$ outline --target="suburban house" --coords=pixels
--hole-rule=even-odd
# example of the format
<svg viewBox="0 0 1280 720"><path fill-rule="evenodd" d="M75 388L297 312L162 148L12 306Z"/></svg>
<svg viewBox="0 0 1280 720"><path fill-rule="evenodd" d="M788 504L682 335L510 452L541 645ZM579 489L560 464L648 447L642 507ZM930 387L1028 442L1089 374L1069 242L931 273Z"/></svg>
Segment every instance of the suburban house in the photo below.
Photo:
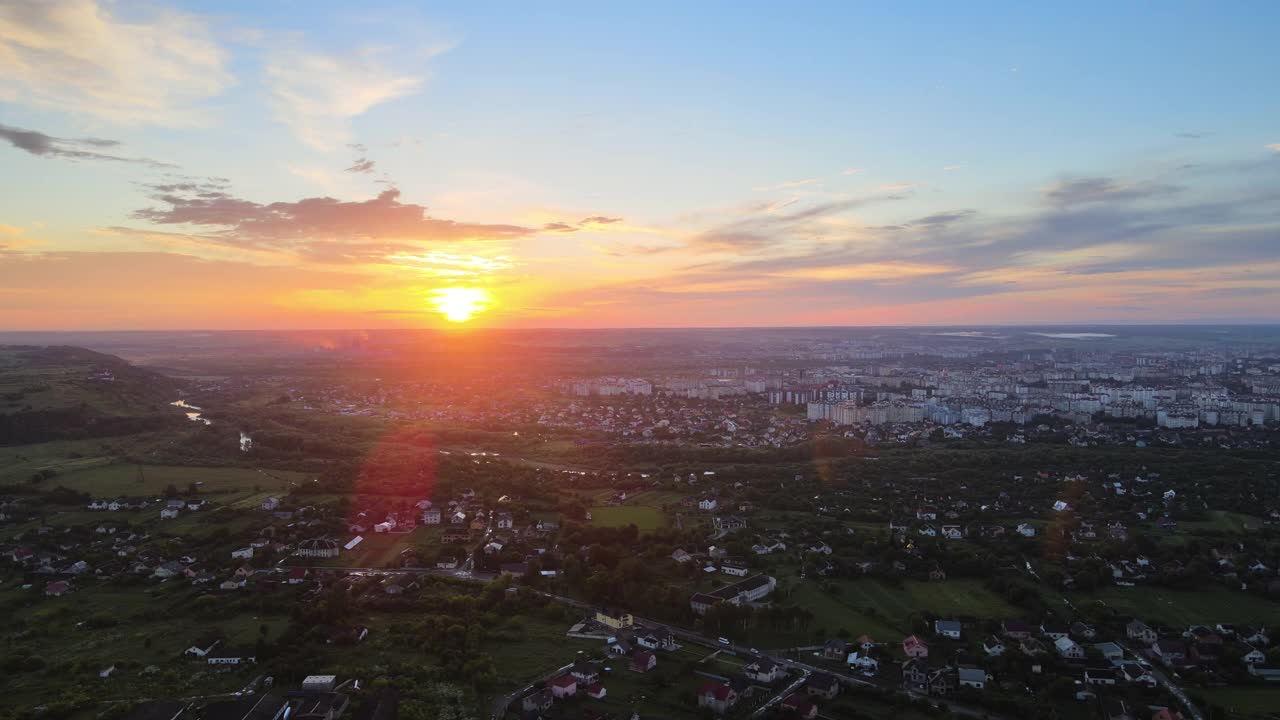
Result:
<svg viewBox="0 0 1280 720"><path fill-rule="evenodd" d="M818 710L816 705L807 699L807 694L793 693L784 698L781 704L782 709L792 717L800 718L803 720L813 720L817 715Z"/></svg>
<svg viewBox="0 0 1280 720"><path fill-rule="evenodd" d="M1004 643L1000 639L993 635L983 641L983 651L989 656L1000 656L1004 654L1006 647Z"/></svg>
<svg viewBox="0 0 1280 720"><path fill-rule="evenodd" d="M628 628L634 626L634 617L629 613L621 610L609 609L599 609L595 614L595 621L614 629Z"/></svg>
<svg viewBox="0 0 1280 720"><path fill-rule="evenodd" d="M948 620L936 620L934 629L937 635L950 639L959 640L961 636L962 626L960 622Z"/></svg>
<svg viewBox="0 0 1280 720"><path fill-rule="evenodd" d="M840 684L838 679L832 675L825 673L815 673L808 678L805 683L806 690L809 695L831 699L835 697L839 692Z"/></svg>
<svg viewBox="0 0 1280 720"><path fill-rule="evenodd" d="M721 571L726 574L742 577L747 575L750 571L745 561L734 558L728 558L721 562Z"/></svg>
<svg viewBox="0 0 1280 720"><path fill-rule="evenodd" d="M765 575L756 575L716 590L710 593L697 593L691 597L691 607L695 613L701 615L711 606L720 602L726 602L737 605L759 601L770 594L776 587L776 581L773 577Z"/></svg>
<svg viewBox="0 0 1280 720"><path fill-rule="evenodd" d="M534 712L544 712L550 709L554 701L554 697L549 689L543 689L535 692L522 698L521 703L522 710L527 713Z"/></svg>
<svg viewBox="0 0 1280 720"><path fill-rule="evenodd" d="M577 689L577 680L570 675L561 675L549 682L548 685L554 698L559 699L575 696Z"/></svg>
<svg viewBox="0 0 1280 720"><path fill-rule="evenodd" d="M234 665L251 664L256 662L256 658L252 653L226 647L212 651L206 654L204 658L209 665Z"/></svg>
<svg viewBox="0 0 1280 720"><path fill-rule="evenodd" d="M665 650L672 651L678 648L674 636L670 630L663 626L659 626L642 632L636 635L635 640L636 644L642 647L652 650Z"/></svg>
<svg viewBox="0 0 1280 720"><path fill-rule="evenodd" d="M1008 638L1020 640L1031 636L1032 630L1030 626L1022 621L1013 620L1011 621L1006 621L1002 623L1002 634Z"/></svg>
<svg viewBox="0 0 1280 720"><path fill-rule="evenodd" d="M823 647L822 655L825 659L838 661L846 658L849 653L849 643L844 640L836 638L826 641Z"/></svg>
<svg viewBox="0 0 1280 720"><path fill-rule="evenodd" d="M574 680L581 684L586 685L594 683L599 679L599 672L596 665L583 660L576 661L570 670L570 674Z"/></svg>
<svg viewBox="0 0 1280 720"><path fill-rule="evenodd" d="M630 670L643 673L651 670L655 668L657 664L657 659L654 653L648 650L637 650L631 655Z"/></svg>
<svg viewBox="0 0 1280 720"><path fill-rule="evenodd" d="M1144 622L1135 618L1126 625L1126 634L1129 639L1138 641L1149 645L1155 643L1158 638L1157 633Z"/></svg>
<svg viewBox="0 0 1280 720"><path fill-rule="evenodd" d="M1083 648L1071 638L1063 636L1056 639L1054 643L1055 649L1060 656L1066 659L1075 660L1079 660L1083 659L1085 654Z"/></svg>
<svg viewBox="0 0 1280 720"><path fill-rule="evenodd" d="M744 670L744 674L748 677L756 681L764 683L771 683L785 676L786 672L784 667L780 664L768 658L760 658L745 666Z"/></svg>
<svg viewBox="0 0 1280 720"><path fill-rule="evenodd" d="M424 525L437 525L441 523L442 517L441 509L436 508L429 508L423 512L422 519Z"/></svg>
<svg viewBox="0 0 1280 720"><path fill-rule="evenodd" d="M735 705L738 699L738 693L731 687L725 683L714 681L709 681L701 686L698 692L698 704L700 708L705 707L718 714L724 714Z"/></svg>
<svg viewBox="0 0 1280 720"><path fill-rule="evenodd" d="M910 658L928 658L929 650L927 642L915 635L911 635L903 640L902 644L902 648L905 655Z"/></svg>
<svg viewBox="0 0 1280 720"><path fill-rule="evenodd" d="M959 667L957 670L957 681L959 686L963 687L967 687L979 690L983 690L988 680L988 675L986 671L980 668L970 667Z"/></svg>
<svg viewBox="0 0 1280 720"><path fill-rule="evenodd" d="M1187 658L1187 645L1183 640L1165 638L1157 641L1152 647L1152 653L1161 660L1160 661L1169 666L1180 665L1186 662Z"/></svg>

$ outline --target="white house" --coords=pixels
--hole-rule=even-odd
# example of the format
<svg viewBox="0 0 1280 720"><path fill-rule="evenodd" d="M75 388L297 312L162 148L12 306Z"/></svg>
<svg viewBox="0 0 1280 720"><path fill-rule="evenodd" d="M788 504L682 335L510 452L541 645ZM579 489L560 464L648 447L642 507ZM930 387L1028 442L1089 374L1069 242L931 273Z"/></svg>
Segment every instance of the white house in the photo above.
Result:
<svg viewBox="0 0 1280 720"><path fill-rule="evenodd" d="M179 513L179 509L170 507L167 507L160 510L160 519L172 519L178 517Z"/></svg>
<svg viewBox="0 0 1280 720"><path fill-rule="evenodd" d="M1037 532L1036 528L1026 523L1021 523L1016 528L1017 533L1025 537L1034 537Z"/></svg>
<svg viewBox="0 0 1280 720"><path fill-rule="evenodd" d="M1078 660L1084 658L1084 651L1081 646L1069 637L1060 637L1055 640L1054 645L1056 650L1060 656L1066 659Z"/></svg>
<svg viewBox="0 0 1280 720"><path fill-rule="evenodd" d="M252 547L246 547L232 551L231 556L234 559L249 559L253 557L254 551Z"/></svg>

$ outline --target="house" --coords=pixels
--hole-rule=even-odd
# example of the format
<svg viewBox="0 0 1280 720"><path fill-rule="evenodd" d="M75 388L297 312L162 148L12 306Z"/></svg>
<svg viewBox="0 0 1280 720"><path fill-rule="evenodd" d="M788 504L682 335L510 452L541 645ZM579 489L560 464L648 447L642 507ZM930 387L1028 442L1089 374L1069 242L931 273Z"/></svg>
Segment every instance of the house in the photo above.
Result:
<svg viewBox="0 0 1280 720"><path fill-rule="evenodd" d="M673 651L677 649L675 638L671 631L665 627L660 626L640 633L636 635L635 640L636 644L650 650L662 650Z"/></svg>
<svg viewBox="0 0 1280 720"><path fill-rule="evenodd" d="M879 663L878 652L874 647L871 651L857 651L850 653L847 658L847 662L851 669L856 669L864 675L870 676L879 673Z"/></svg>
<svg viewBox="0 0 1280 720"><path fill-rule="evenodd" d="M710 708L715 714L724 714L738 702L738 693L726 683L714 681L708 681L700 687L697 697L699 708Z"/></svg>
<svg viewBox="0 0 1280 720"><path fill-rule="evenodd" d="M1157 641L1152 647L1152 653L1166 665L1171 666L1184 664L1187 659L1187 647L1184 641L1176 639L1166 638Z"/></svg>
<svg viewBox="0 0 1280 720"><path fill-rule="evenodd" d="M902 686L904 690L915 692L927 692L930 669L926 660L922 658L912 658L902 664Z"/></svg>
<svg viewBox="0 0 1280 720"><path fill-rule="evenodd" d="M1021 640L1019 644L1019 648L1022 653L1030 656L1034 656L1044 654L1048 652L1045 644L1038 639L1033 637L1028 637Z"/></svg>
<svg viewBox="0 0 1280 720"><path fill-rule="evenodd" d="M918 534L922 536L929 537L937 537L937 530L931 525L926 525L918 529Z"/></svg>
<svg viewBox="0 0 1280 720"><path fill-rule="evenodd" d="M1247 665L1252 665L1265 663L1266 659L1266 655L1260 650L1251 646L1246 645L1245 648L1246 651L1241 654L1241 661Z"/></svg>
<svg viewBox="0 0 1280 720"><path fill-rule="evenodd" d="M423 524L428 525L441 525L442 515L440 508L429 508L423 512L422 517Z"/></svg>
<svg viewBox="0 0 1280 720"><path fill-rule="evenodd" d="M467 514L461 511L457 511L450 516L450 523L453 525L464 525L467 521Z"/></svg>
<svg viewBox="0 0 1280 720"><path fill-rule="evenodd" d="M1123 680L1127 683L1134 684L1141 683L1151 687L1156 687L1157 681L1150 671L1136 662L1125 662L1121 661L1117 666L1118 678Z"/></svg>
<svg viewBox="0 0 1280 720"><path fill-rule="evenodd" d="M1056 639L1054 643L1055 649L1060 657L1071 660L1082 660L1085 654L1083 648L1077 643L1069 637L1063 636Z"/></svg>
<svg viewBox="0 0 1280 720"><path fill-rule="evenodd" d="M780 664L768 658L760 658L745 666L744 673L747 677L753 680L764 683L771 683L785 676L786 672L784 667Z"/></svg>
<svg viewBox="0 0 1280 720"><path fill-rule="evenodd" d="M307 568L297 567L293 567L289 573L286 582L289 584L299 584L305 582L308 572Z"/></svg>
<svg viewBox="0 0 1280 720"><path fill-rule="evenodd" d="M1070 635L1080 640L1093 640L1096 636L1096 631L1093 626L1076 620L1070 627Z"/></svg>
<svg viewBox="0 0 1280 720"><path fill-rule="evenodd" d="M70 592L72 588L69 582L63 581L54 581L46 584L45 589L45 595L51 597L59 597Z"/></svg>
<svg viewBox="0 0 1280 720"><path fill-rule="evenodd" d="M963 532L961 527L957 525L944 525L941 530L941 534L943 538L951 540L958 540L963 538Z"/></svg>
<svg viewBox="0 0 1280 720"><path fill-rule="evenodd" d="M1104 642L1093 645L1093 647L1102 654L1103 658L1111 662L1122 660L1124 656L1124 649L1116 643L1112 642Z"/></svg>
<svg viewBox="0 0 1280 720"><path fill-rule="evenodd" d="M792 693L783 699L781 706L783 710L793 717L797 717L806 720L813 720L817 715L817 706L807 699L808 695L799 693Z"/></svg>
<svg viewBox="0 0 1280 720"><path fill-rule="evenodd" d="M1022 523L1017 526L1015 531L1020 535L1024 537L1035 537L1037 531L1035 527L1026 523Z"/></svg>
<svg viewBox="0 0 1280 720"><path fill-rule="evenodd" d="M599 609L595 614L595 621L614 629L631 628L634 624L634 619L632 615L625 611L613 609Z"/></svg>
<svg viewBox="0 0 1280 720"><path fill-rule="evenodd" d="M291 716L299 720L334 720L342 715L349 703L349 698L346 694L334 692L308 694L295 709Z"/></svg>
<svg viewBox="0 0 1280 720"><path fill-rule="evenodd" d="M550 709L553 703L554 698L550 690L545 688L525 696L521 701L521 707L524 712L544 712Z"/></svg>
<svg viewBox="0 0 1280 720"><path fill-rule="evenodd" d="M583 660L579 660L573 664L570 670L570 676L580 684L587 685L597 682L599 678L599 672L595 664Z"/></svg>
<svg viewBox="0 0 1280 720"><path fill-rule="evenodd" d="M909 658L927 658L929 653L928 644L922 639L915 635L911 635L904 639L902 643L902 648L905 655Z"/></svg>
<svg viewBox="0 0 1280 720"><path fill-rule="evenodd" d="M219 638L210 636L201 638L197 640L189 647L184 652L185 655L192 657L197 657L201 658L205 657L217 647L220 642Z"/></svg>
<svg viewBox="0 0 1280 720"><path fill-rule="evenodd" d="M1013 639L1021 640L1030 637L1033 629L1025 622L1014 620L1002 622L1001 631L1004 636Z"/></svg>
<svg viewBox="0 0 1280 720"><path fill-rule="evenodd" d="M1040 626L1041 635L1051 640L1055 641L1069 636L1069 627L1057 621L1045 621Z"/></svg>
<svg viewBox="0 0 1280 720"><path fill-rule="evenodd" d="M268 512L275 511L281 503L280 499L276 497L269 497L260 504L261 509Z"/></svg>
<svg viewBox="0 0 1280 720"><path fill-rule="evenodd" d="M934 625L935 633L940 636L950 639L957 640L961 639L962 625L959 621L943 620L937 620Z"/></svg>
<svg viewBox="0 0 1280 720"><path fill-rule="evenodd" d="M743 518L736 516L717 516L713 518L713 525L714 529L728 532L745 528L747 524Z"/></svg>
<svg viewBox="0 0 1280 720"><path fill-rule="evenodd" d="M1135 716L1131 714L1127 705L1123 699L1111 697L1103 700L1102 705L1102 716L1107 720L1136 720Z"/></svg>
<svg viewBox="0 0 1280 720"><path fill-rule="evenodd" d="M340 551L338 541L327 538L311 538L301 541L295 554L301 557L314 558L333 558L338 556Z"/></svg>
<svg viewBox="0 0 1280 720"><path fill-rule="evenodd" d="M986 671L980 668L968 667L959 667L956 672L958 685L979 690L983 690L988 680L988 675Z"/></svg>
<svg viewBox="0 0 1280 720"><path fill-rule="evenodd" d="M744 560L733 558L725 559L721 564L721 572L731 575L740 577L745 576L751 571Z"/></svg>
<svg viewBox="0 0 1280 720"><path fill-rule="evenodd" d="M561 675L550 681L548 685L554 698L561 699L574 696L576 694L578 681L571 675Z"/></svg>
<svg viewBox="0 0 1280 720"><path fill-rule="evenodd" d="M253 557L254 551L253 547L245 547L232 551L230 556L234 559L249 559Z"/></svg>
<svg viewBox="0 0 1280 720"><path fill-rule="evenodd" d="M651 670L655 668L657 664L657 659L654 653L648 650L637 650L631 655L630 671L643 673Z"/></svg>
<svg viewBox="0 0 1280 720"><path fill-rule="evenodd" d="M1084 681L1086 685L1115 685L1117 682L1117 674L1115 670L1111 668L1086 668L1084 675Z"/></svg>
<svg viewBox="0 0 1280 720"><path fill-rule="evenodd" d="M1142 621L1135 618L1126 625L1126 635L1129 639L1138 641L1148 645L1155 643L1158 638L1157 633Z"/></svg>
<svg viewBox="0 0 1280 720"><path fill-rule="evenodd" d="M717 507L718 504L716 498L702 498L698 503L698 509L705 511L714 511Z"/></svg>
<svg viewBox="0 0 1280 720"><path fill-rule="evenodd" d="M988 656L997 657L1003 655L1006 649L1005 644L1000 639L993 635L983 641L983 650Z"/></svg>
<svg viewBox="0 0 1280 720"><path fill-rule="evenodd" d="M497 517L497 529L512 529L514 525L513 516L509 513L499 513Z"/></svg>
<svg viewBox="0 0 1280 720"><path fill-rule="evenodd" d="M825 673L818 672L812 675L806 680L805 685L806 692L811 696L820 697L827 699L832 699L838 694L840 687L840 682L835 676Z"/></svg>
<svg viewBox="0 0 1280 720"><path fill-rule="evenodd" d="M685 563L691 561L692 557L689 553L682 549L677 549L672 552L671 559L679 563Z"/></svg>
<svg viewBox="0 0 1280 720"><path fill-rule="evenodd" d="M855 643L865 652L869 652L874 648L878 646L878 644L872 637L867 634L863 634L855 639Z"/></svg>
<svg viewBox="0 0 1280 720"><path fill-rule="evenodd" d="M841 639L830 639L823 645L822 655L825 659L838 661L846 658L849 654L849 643Z"/></svg>
<svg viewBox="0 0 1280 720"><path fill-rule="evenodd" d="M1267 667L1260 664L1252 664L1247 666L1247 670L1249 675L1264 681L1273 682L1280 682L1280 667Z"/></svg>
<svg viewBox="0 0 1280 720"><path fill-rule="evenodd" d="M160 519L173 519L179 517L179 509L170 507L161 509L160 514Z"/></svg>

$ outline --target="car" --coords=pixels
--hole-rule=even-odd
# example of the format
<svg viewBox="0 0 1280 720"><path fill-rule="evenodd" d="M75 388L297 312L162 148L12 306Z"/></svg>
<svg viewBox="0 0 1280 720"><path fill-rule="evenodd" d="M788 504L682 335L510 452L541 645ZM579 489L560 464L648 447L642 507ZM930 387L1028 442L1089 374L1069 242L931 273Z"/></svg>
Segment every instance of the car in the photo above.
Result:
<svg viewBox="0 0 1280 720"><path fill-rule="evenodd" d="M749 651L751 654L758 655L760 654L760 651L755 648L750 648Z"/></svg>
<svg viewBox="0 0 1280 720"><path fill-rule="evenodd" d="M728 639L723 637L719 637L721 638L718 638L718 642L723 645L731 645L731 641Z"/></svg>

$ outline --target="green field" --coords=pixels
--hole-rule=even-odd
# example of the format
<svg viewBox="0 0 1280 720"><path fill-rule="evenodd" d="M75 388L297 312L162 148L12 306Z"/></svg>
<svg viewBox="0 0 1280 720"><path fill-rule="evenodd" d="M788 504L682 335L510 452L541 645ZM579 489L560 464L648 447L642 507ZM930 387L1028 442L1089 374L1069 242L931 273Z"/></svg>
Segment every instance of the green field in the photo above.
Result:
<svg viewBox="0 0 1280 720"><path fill-rule="evenodd" d="M1265 717L1274 715L1280 706L1280 687L1228 687L1198 690L1193 693L1204 696L1206 700L1222 707L1231 712L1247 716Z"/></svg>
<svg viewBox="0 0 1280 720"><path fill-rule="evenodd" d="M138 465L116 463L69 471L46 480L42 483L48 487L62 486L74 490L89 493L92 497L107 498L119 496L159 495L170 483L184 493L190 483L198 483L201 492L220 492L241 491L286 493L293 482L300 482L307 479L306 474L286 471L268 471L246 468L149 465L141 466L141 482Z"/></svg>
<svg viewBox="0 0 1280 720"><path fill-rule="evenodd" d="M640 530L653 530L663 527L667 524L666 517L658 507L625 505L623 506L604 506L591 508L592 519L591 523L596 526L607 527L623 527L634 523Z"/></svg>
<svg viewBox="0 0 1280 720"><path fill-rule="evenodd" d="M1212 625L1219 622L1231 622L1241 624L1258 624L1273 627L1280 623L1280 605L1259 597L1217 586L1212 586L1196 591L1182 591L1151 587L1110 587L1089 595L1079 595L1072 598L1079 605L1094 600L1101 601L1120 615L1137 616L1149 622L1158 622L1175 628L1198 624Z"/></svg>
<svg viewBox="0 0 1280 720"><path fill-rule="evenodd" d="M894 588L876 580L866 579L835 581L838 593L835 597L844 606L864 612L871 610L888 625L900 630L909 630L911 612L922 611L950 618L964 618L1001 619L1019 616L1019 610L984 588L980 581L967 579L932 582L905 580L901 588Z"/></svg>

